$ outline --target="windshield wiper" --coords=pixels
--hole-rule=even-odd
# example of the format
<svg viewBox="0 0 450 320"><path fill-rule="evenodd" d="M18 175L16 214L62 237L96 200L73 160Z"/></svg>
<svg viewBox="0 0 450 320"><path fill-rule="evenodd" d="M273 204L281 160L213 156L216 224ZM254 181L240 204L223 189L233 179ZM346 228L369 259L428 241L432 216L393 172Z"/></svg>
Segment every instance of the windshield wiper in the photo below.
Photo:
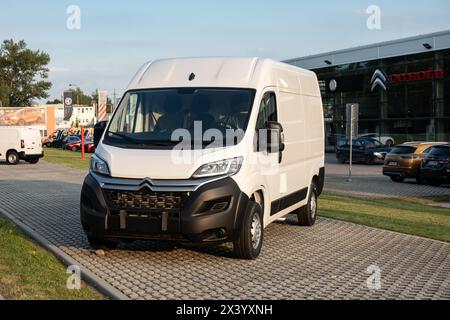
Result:
<svg viewBox="0 0 450 320"><path fill-rule="evenodd" d="M107 133L121 138L123 138L122 139L137 145L148 145L153 146L168 147L174 144L179 143L177 142L161 140L142 140L136 139L124 134L113 132L109 132Z"/></svg>
<svg viewBox="0 0 450 320"><path fill-rule="evenodd" d="M113 135L122 138L122 139L135 144L141 144L141 142L131 137L124 134L108 131L108 135Z"/></svg>

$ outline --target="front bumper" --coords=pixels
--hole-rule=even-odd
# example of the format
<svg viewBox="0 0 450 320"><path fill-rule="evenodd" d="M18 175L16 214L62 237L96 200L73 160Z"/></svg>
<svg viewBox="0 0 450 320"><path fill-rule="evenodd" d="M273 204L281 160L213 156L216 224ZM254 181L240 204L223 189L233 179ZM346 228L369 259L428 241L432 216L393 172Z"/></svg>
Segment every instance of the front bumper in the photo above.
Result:
<svg viewBox="0 0 450 320"><path fill-rule="evenodd" d="M173 240L198 244L205 243L222 243L236 240L242 224L242 219L249 202L248 196L241 191L236 183L229 177L199 185L198 188L178 187L163 187L160 180L155 188L150 180L144 180L136 186L117 184L111 185L104 182L105 178L91 173L86 178L82 189L80 205L81 222L87 235L94 238L117 240ZM111 179L112 182L117 183L121 179ZM215 204L219 207L216 211Z"/></svg>

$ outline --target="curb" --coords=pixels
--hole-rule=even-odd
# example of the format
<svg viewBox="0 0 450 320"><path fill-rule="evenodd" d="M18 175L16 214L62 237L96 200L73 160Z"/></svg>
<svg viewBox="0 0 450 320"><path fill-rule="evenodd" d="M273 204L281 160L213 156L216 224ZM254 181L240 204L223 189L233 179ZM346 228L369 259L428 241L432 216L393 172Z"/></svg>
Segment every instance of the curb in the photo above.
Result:
<svg viewBox="0 0 450 320"><path fill-rule="evenodd" d="M10 220L26 234L43 247L52 253L66 266L75 265L79 265L81 269L81 273L82 279L92 286L101 293L113 300L130 300L127 296L112 286L95 274L85 268L78 262L60 249L57 246L53 245L31 228L26 225L21 221L17 219L2 208L0 208L0 214L2 214ZM2 300L1 295L0 300Z"/></svg>

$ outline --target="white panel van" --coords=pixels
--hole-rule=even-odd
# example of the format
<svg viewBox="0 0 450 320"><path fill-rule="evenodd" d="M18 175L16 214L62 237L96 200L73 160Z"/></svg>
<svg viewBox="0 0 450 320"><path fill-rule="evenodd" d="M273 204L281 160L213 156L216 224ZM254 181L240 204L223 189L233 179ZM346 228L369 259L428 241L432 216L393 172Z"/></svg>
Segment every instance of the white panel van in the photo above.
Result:
<svg viewBox="0 0 450 320"><path fill-rule="evenodd" d="M311 226L316 222L317 202L324 186L324 121L320 91L316 75L312 72L268 59L250 58L188 58L155 61L145 64L134 77L108 124L100 122L95 131L96 154L92 158L90 171L83 185L81 199L81 223L92 247L114 248L121 241L157 239L199 244L212 244L233 242L237 258L254 259L260 254L265 227L291 213L297 214L300 225Z"/></svg>
<svg viewBox="0 0 450 320"><path fill-rule="evenodd" d="M24 160L32 164L38 163L39 159L43 157L43 150L41 140L40 131L37 129L21 127L0 127L0 161L6 161L10 164L14 165L19 163L20 160Z"/></svg>

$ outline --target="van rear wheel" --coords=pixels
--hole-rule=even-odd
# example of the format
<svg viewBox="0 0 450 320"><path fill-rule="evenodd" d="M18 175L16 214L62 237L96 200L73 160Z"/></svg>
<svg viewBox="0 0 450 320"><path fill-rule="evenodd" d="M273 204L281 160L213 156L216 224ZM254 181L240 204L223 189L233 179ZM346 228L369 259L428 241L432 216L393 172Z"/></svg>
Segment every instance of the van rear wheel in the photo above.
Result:
<svg viewBox="0 0 450 320"><path fill-rule="evenodd" d="M238 240L234 242L234 250L236 255L239 259L252 260L256 259L260 254L262 246L264 236L263 215L263 211L261 206L254 201L250 201L249 205L245 214L243 221L243 225L240 231Z"/></svg>
<svg viewBox="0 0 450 320"><path fill-rule="evenodd" d="M30 164L37 164L39 162L39 158L33 158L26 161Z"/></svg>
<svg viewBox="0 0 450 320"><path fill-rule="evenodd" d="M299 224L302 226L312 226L315 224L317 216L317 212L318 204L317 205L318 197L317 195L318 193L317 187L315 182L314 181L311 185L310 189L310 193L307 205L299 209L298 209L297 213Z"/></svg>
<svg viewBox="0 0 450 320"><path fill-rule="evenodd" d="M9 151L7 155L7 160L8 164L13 165L17 165L19 162L20 161L18 153L15 151Z"/></svg>

